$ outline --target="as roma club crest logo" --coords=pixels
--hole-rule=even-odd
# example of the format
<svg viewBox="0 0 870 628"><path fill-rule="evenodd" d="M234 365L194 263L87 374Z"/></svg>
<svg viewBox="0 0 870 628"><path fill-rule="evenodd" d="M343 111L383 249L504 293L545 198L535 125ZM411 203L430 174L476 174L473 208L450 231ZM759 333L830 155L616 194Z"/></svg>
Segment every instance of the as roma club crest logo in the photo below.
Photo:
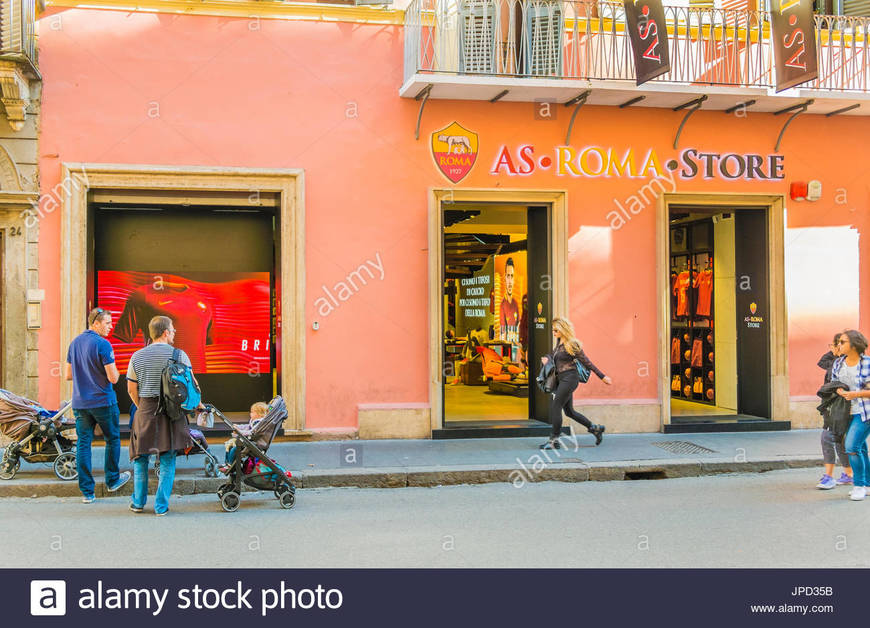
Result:
<svg viewBox="0 0 870 628"><path fill-rule="evenodd" d="M441 172L453 183L457 183L467 176L475 163L478 152L478 135L455 122L431 135L432 154L436 164Z"/></svg>
<svg viewBox="0 0 870 628"><path fill-rule="evenodd" d="M752 302L749 307L750 309L751 314L755 314L757 310L757 304L754 302Z"/></svg>

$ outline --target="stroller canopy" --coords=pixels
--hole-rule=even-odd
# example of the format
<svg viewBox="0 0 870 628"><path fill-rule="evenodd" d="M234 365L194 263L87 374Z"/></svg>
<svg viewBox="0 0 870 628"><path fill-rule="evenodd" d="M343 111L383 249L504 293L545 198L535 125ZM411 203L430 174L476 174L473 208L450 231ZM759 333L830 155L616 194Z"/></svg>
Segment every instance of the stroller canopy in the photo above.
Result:
<svg viewBox="0 0 870 628"><path fill-rule="evenodd" d="M285 402L281 396L277 396L269 403L267 413L261 421L254 428L248 438L253 443L264 452L266 452L281 425L288 415Z"/></svg>
<svg viewBox="0 0 870 628"><path fill-rule="evenodd" d="M27 435L31 424L38 421L41 417L47 418L53 415L35 402L0 388L0 433L14 440L19 440Z"/></svg>

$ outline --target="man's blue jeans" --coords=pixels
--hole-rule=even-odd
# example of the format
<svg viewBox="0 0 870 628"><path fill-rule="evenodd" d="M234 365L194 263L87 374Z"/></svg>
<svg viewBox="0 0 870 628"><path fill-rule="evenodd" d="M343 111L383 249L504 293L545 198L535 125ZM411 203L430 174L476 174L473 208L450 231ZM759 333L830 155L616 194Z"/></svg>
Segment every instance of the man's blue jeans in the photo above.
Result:
<svg viewBox="0 0 870 628"><path fill-rule="evenodd" d="M174 482L177 452L173 450L159 455L160 463L158 478L158 484L155 496L155 513L166 512L169 508L169 502ZM148 492L148 471L151 455L142 455L132 461L134 472L134 483L132 499L132 506L143 509L147 502Z"/></svg>
<svg viewBox="0 0 870 628"><path fill-rule="evenodd" d="M85 409L74 409L74 415L76 419L78 484L81 492L84 496L90 497L94 496L95 483L92 473L92 445L95 426L99 425L106 441L104 467L106 485L110 487L115 486L119 480L120 436L119 427L119 409L117 403L109 406Z"/></svg>
<svg viewBox="0 0 870 628"><path fill-rule="evenodd" d="M867 439L870 434L870 421L864 422L859 414L854 414L845 438L845 450L849 456L851 466L853 470L854 486L859 487L870 487L870 457L868 453Z"/></svg>

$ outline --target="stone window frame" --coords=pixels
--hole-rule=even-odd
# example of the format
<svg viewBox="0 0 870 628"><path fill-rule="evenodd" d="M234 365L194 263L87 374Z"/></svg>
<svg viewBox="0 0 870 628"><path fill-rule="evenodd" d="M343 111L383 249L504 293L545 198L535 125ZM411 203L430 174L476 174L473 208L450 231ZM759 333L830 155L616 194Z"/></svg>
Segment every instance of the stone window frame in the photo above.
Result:
<svg viewBox="0 0 870 628"><path fill-rule="evenodd" d="M3 322L0 332L0 345L2 349L2 387L18 394L35 400L38 395L38 327L28 328L28 307L35 307L38 314L41 300L38 296L38 254L39 222L30 218L39 198L38 193L16 192L0 192L0 229L3 233L2 270L3 274L0 316ZM10 368L15 364L23 364L25 368Z"/></svg>
<svg viewBox="0 0 870 628"><path fill-rule="evenodd" d="M278 329L278 340L281 351L280 375L282 395L287 403L288 417L284 424L285 431L299 431L305 428L305 352L306 336L305 313L305 246L304 170L300 169L276 169L80 163L63 163L59 187L62 195L61 274L60 343L60 359L63 364L69 342L83 328L87 309L87 264L88 260L87 229L89 194L95 191L105 193L130 191L159 193L162 199L176 192L182 199L186 193L209 194L275 194L279 196L281 256L277 280L282 287L280 308L282 317ZM68 397L71 391L69 383L61 380L59 384L61 398Z"/></svg>

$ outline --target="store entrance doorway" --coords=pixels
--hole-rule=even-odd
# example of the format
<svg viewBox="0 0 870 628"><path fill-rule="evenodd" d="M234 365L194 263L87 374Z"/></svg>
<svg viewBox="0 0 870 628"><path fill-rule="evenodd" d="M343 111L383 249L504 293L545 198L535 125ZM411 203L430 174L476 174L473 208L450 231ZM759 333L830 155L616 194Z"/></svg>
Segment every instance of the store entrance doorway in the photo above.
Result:
<svg viewBox="0 0 870 628"><path fill-rule="evenodd" d="M671 426L688 425L717 427L725 424L771 422L770 296L768 248L768 210L764 208L671 207L669 216L670 326L670 402Z"/></svg>
<svg viewBox="0 0 870 628"><path fill-rule="evenodd" d="M552 296L549 207L488 203L442 205L443 301L442 322L443 412L444 428L475 430L497 428L529 431L530 435L547 429L547 397L534 383L541 357L549 351Z"/></svg>

